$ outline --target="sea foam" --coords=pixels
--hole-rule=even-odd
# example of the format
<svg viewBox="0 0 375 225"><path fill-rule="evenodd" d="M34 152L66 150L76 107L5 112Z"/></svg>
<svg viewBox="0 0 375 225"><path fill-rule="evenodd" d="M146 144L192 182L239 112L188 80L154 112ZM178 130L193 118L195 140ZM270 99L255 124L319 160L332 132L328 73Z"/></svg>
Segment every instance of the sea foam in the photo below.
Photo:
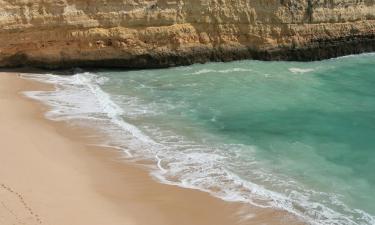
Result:
<svg viewBox="0 0 375 225"><path fill-rule="evenodd" d="M191 75L197 75L211 73L227 73L244 72L251 72L254 70L243 68L233 68L229 69L218 70L208 69L202 69L198 71L191 73Z"/></svg>
<svg viewBox="0 0 375 225"><path fill-rule="evenodd" d="M289 71L295 74L301 74L308 73L314 71L314 69L310 68L289 68Z"/></svg>

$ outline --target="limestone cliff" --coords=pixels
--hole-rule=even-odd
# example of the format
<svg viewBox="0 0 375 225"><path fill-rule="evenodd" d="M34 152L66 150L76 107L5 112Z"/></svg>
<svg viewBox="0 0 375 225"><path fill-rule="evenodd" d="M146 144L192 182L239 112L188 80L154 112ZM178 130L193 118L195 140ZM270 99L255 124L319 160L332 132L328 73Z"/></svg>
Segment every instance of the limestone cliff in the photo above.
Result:
<svg viewBox="0 0 375 225"><path fill-rule="evenodd" d="M375 0L0 0L0 66L13 66L30 65L44 67L98 66L125 67L161 67L211 61L253 58L257 59L312 60L375 50Z"/></svg>

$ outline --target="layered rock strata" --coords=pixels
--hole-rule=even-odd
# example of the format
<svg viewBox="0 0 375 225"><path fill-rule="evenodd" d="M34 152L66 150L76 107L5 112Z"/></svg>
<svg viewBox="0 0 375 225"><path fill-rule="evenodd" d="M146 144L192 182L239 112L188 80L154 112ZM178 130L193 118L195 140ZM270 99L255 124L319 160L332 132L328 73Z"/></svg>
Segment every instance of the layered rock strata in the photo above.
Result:
<svg viewBox="0 0 375 225"><path fill-rule="evenodd" d="M209 61L227 61L239 59L284 60L316 60L356 53L375 51L375 0L0 0L0 67L25 66L32 66L48 68L79 67L97 67L152 68L201 63Z"/></svg>

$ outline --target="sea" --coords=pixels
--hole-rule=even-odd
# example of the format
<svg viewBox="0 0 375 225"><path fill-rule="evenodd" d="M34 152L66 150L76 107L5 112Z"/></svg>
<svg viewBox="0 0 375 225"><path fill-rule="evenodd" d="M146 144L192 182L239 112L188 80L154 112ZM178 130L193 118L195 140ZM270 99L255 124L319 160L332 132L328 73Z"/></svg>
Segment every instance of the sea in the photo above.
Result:
<svg viewBox="0 0 375 225"><path fill-rule="evenodd" d="M163 69L133 70L116 70L102 69L88 72L77 68L75 75L39 74L22 74L23 78L36 80L54 85L56 90L24 92L29 97L41 101L49 106L46 117L52 120L93 128L101 134L96 144L117 149L123 154L122 160L134 163L147 163L151 175L161 183L202 190L226 201L243 202L259 207L287 210L309 224L318 225L375 225L375 54L363 54L313 62L270 62L249 60L232 62L201 64Z"/></svg>

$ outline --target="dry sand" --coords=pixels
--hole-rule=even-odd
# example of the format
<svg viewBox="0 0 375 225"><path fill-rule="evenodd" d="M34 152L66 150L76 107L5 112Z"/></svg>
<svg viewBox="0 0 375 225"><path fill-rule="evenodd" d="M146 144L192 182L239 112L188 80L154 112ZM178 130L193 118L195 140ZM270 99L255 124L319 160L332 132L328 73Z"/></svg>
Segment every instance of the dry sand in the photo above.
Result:
<svg viewBox="0 0 375 225"><path fill-rule="evenodd" d="M43 112L47 109L42 104L23 97L22 91L51 88L44 84L40 84L19 78L16 73L0 73L0 225L26 224L30 225L39 224L62 225L125 225L129 224L152 225L186 225L285 224L302 224L293 217L285 212L268 209L255 208L245 204L225 202L201 191L182 188L158 183L151 178L146 169L129 163L122 162L120 153L115 150L90 146L85 143L85 136L93 131L74 129L61 122L54 122L44 119Z"/></svg>

